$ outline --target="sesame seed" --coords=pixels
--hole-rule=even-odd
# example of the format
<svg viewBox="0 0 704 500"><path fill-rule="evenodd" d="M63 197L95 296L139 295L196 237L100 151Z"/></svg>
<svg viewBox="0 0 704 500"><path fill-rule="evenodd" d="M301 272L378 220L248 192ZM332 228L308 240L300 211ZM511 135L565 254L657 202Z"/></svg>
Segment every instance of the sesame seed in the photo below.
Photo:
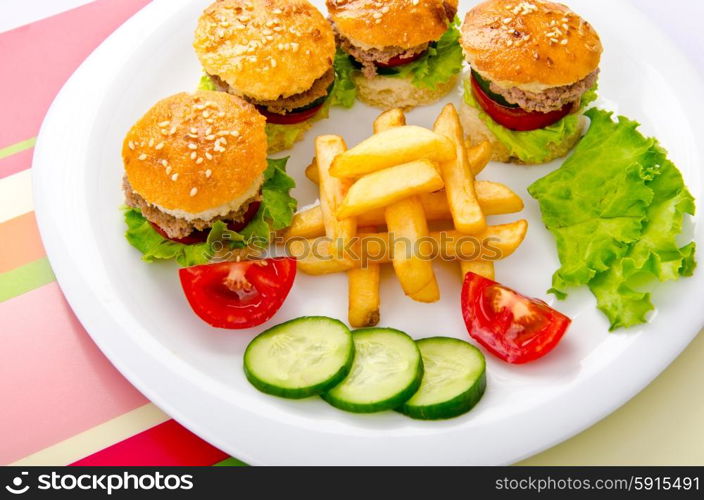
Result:
<svg viewBox="0 0 704 500"><path fill-rule="evenodd" d="M512 20L512 18L510 17L506 17L508 18L504 18L502 22L504 23L502 24L509 24Z"/></svg>
<svg viewBox="0 0 704 500"><path fill-rule="evenodd" d="M236 130L232 130L231 132L230 130L230 135L234 137L237 137L241 134Z"/></svg>
<svg viewBox="0 0 704 500"><path fill-rule="evenodd" d="M380 12L375 12L372 17L376 19L379 19L384 15Z"/></svg>
<svg viewBox="0 0 704 500"><path fill-rule="evenodd" d="M270 64L272 68L275 68L277 64L276 60L272 58L270 61Z"/></svg>
<svg viewBox="0 0 704 500"><path fill-rule="evenodd" d="M218 117L223 117L225 116L225 112L223 111L219 111L217 114Z"/></svg>
<svg viewBox="0 0 704 500"><path fill-rule="evenodd" d="M240 22L245 23L249 21L250 19L250 17L245 15L244 16L240 16L237 18Z"/></svg>
<svg viewBox="0 0 704 500"><path fill-rule="evenodd" d="M197 145L193 143L189 143L188 146L188 148L192 150L196 150L197 149Z"/></svg>
<svg viewBox="0 0 704 500"><path fill-rule="evenodd" d="M190 196L193 197L198 193L198 189L195 187L193 187L190 191Z"/></svg>
<svg viewBox="0 0 704 500"><path fill-rule="evenodd" d="M172 169L172 167L171 166L167 166L166 169L166 174L169 175L171 173Z"/></svg>
<svg viewBox="0 0 704 500"><path fill-rule="evenodd" d="M204 138L209 141L211 141L215 139L215 136L212 134L209 135Z"/></svg>
<svg viewBox="0 0 704 500"><path fill-rule="evenodd" d="M168 120L166 120L159 123L158 122L158 126L162 128L167 127L170 125L170 121Z"/></svg>
<svg viewBox="0 0 704 500"><path fill-rule="evenodd" d="M176 131L176 126L174 126L170 129L169 134L169 135L173 135Z"/></svg>
<svg viewBox="0 0 704 500"><path fill-rule="evenodd" d="M178 173L174 173L171 177L172 182L173 181L177 181L177 180L179 176L179 174Z"/></svg>
<svg viewBox="0 0 704 500"><path fill-rule="evenodd" d="M168 167L168 161L166 159L162 159L160 163L165 167Z"/></svg>
<svg viewBox="0 0 704 500"><path fill-rule="evenodd" d="M273 8L272 13L276 15L281 14L282 14L282 10L277 8L278 9L274 9Z"/></svg>
<svg viewBox="0 0 704 500"><path fill-rule="evenodd" d="M198 157L196 160L196 164L200 164L204 161L202 157Z"/></svg>
<svg viewBox="0 0 704 500"><path fill-rule="evenodd" d="M149 143L148 142L149 147L153 147L154 145L154 139L152 138L150 138Z"/></svg>
<svg viewBox="0 0 704 500"><path fill-rule="evenodd" d="M205 172L205 174L206 178L210 178L212 174L212 171L209 169L208 168Z"/></svg>
<svg viewBox="0 0 704 500"><path fill-rule="evenodd" d="M205 105L203 104L196 104L195 106L194 104L194 109L199 110L199 111L205 109Z"/></svg>
<svg viewBox="0 0 704 500"><path fill-rule="evenodd" d="M164 129L162 129L161 132L162 135L168 135L168 130Z"/></svg>
<svg viewBox="0 0 704 500"><path fill-rule="evenodd" d="M195 160L197 156L197 154L194 150L192 153L191 151L190 158L191 160Z"/></svg>
<svg viewBox="0 0 704 500"><path fill-rule="evenodd" d="M160 143L156 145L155 149L158 150L159 150L163 149L164 145L164 142L160 142Z"/></svg>
<svg viewBox="0 0 704 500"><path fill-rule="evenodd" d="M215 123L214 122L213 118L210 118L206 120L207 123L211 124Z"/></svg>
<svg viewBox="0 0 704 500"><path fill-rule="evenodd" d="M134 150L135 148L135 146L133 141L129 141L128 144L129 149Z"/></svg>
<svg viewBox="0 0 704 500"><path fill-rule="evenodd" d="M144 153L143 153L138 156L138 160L143 161L147 159L147 155Z"/></svg>
<svg viewBox="0 0 704 500"><path fill-rule="evenodd" d="M293 42L289 45L291 45L291 50L292 48L293 52L297 52L299 48L299 44L295 42Z"/></svg>
<svg viewBox="0 0 704 500"><path fill-rule="evenodd" d="M560 41L560 44L563 45L563 46L568 44L568 40L566 39L564 39Z"/></svg>
<svg viewBox="0 0 704 500"><path fill-rule="evenodd" d="M210 135L212 132L212 127L208 127L205 131L205 135Z"/></svg>
<svg viewBox="0 0 704 500"><path fill-rule="evenodd" d="M213 159L213 157L211 153L209 152L205 152L205 155L206 159L211 160Z"/></svg>
<svg viewBox="0 0 704 500"><path fill-rule="evenodd" d="M202 114L203 118L208 118L210 116L210 112L208 110L204 110Z"/></svg>
<svg viewBox="0 0 704 500"><path fill-rule="evenodd" d="M191 127L190 129L190 133L193 134L197 134L198 131L197 130L195 127Z"/></svg>

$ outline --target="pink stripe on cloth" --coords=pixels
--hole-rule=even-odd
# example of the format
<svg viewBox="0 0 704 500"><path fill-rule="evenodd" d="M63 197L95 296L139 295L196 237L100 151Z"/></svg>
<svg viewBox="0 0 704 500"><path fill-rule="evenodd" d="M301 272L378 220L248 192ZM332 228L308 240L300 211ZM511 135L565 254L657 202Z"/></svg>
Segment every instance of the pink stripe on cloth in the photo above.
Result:
<svg viewBox="0 0 704 500"><path fill-rule="evenodd" d="M0 179L9 176L26 169L30 168L31 166L34 148L30 148L5 158L0 159ZM1 123L0 127L2 127Z"/></svg>
<svg viewBox="0 0 704 500"><path fill-rule="evenodd" d="M148 401L123 378L97 348L71 311L55 282L0 304L0 400L2 404L0 423L0 464L8 464L143 405Z"/></svg>
<svg viewBox="0 0 704 500"><path fill-rule="evenodd" d="M0 34L0 66L3 70L3 76L0 81L0 149L37 135L39 127L50 104L64 83L80 64L105 38L134 13L147 4L150 0L100 0L41 21Z"/></svg>

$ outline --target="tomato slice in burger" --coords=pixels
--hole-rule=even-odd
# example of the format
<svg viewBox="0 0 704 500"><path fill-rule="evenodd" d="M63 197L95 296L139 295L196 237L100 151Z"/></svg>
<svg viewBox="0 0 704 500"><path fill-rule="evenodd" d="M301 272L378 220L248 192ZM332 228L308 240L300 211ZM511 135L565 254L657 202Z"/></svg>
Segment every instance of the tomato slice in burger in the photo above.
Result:
<svg viewBox="0 0 704 500"><path fill-rule="evenodd" d="M286 114L280 114L271 112L262 107L258 107L258 111L266 118L267 123L287 125L295 124L303 122L313 117L322 107L325 99L323 99L323 102L312 107L307 107L292 111Z"/></svg>
<svg viewBox="0 0 704 500"><path fill-rule="evenodd" d="M568 103L561 109L547 113L525 111L519 107L511 107L505 106L495 101L484 91L474 75L469 78L471 78L472 91L476 99L484 111L497 123L511 130L518 131L530 131L545 128L557 122L569 114L573 106L573 103Z"/></svg>
<svg viewBox="0 0 704 500"><path fill-rule="evenodd" d="M183 290L192 309L203 320L214 327L230 329L243 329L257 326L269 320L278 310L285 300L292 286L296 273L296 260L292 258L275 258L270 259L234 262L226 262L183 268L178 271Z"/></svg>
<svg viewBox="0 0 704 500"><path fill-rule="evenodd" d="M540 300L526 297L511 289L473 273L468 273L464 281L461 300L463 317L470 336L476 340L497 357L509 363L520 364L535 360L547 354L558 344L571 322L569 318Z"/></svg>

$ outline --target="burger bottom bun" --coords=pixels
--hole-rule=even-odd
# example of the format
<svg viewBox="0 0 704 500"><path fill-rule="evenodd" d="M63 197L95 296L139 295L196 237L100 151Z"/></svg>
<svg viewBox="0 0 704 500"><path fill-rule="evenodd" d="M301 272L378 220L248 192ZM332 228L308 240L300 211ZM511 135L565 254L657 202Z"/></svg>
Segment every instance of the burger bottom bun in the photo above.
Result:
<svg viewBox="0 0 704 500"><path fill-rule="evenodd" d="M460 118L464 129L465 135L471 144L473 146L488 140L492 146L492 160L504 163L527 164L527 163L512 155L508 148L502 143L497 138L484 123L479 116L479 110L462 102L460 109ZM580 139L584 128L586 119L580 115L580 122L574 134L567 137L560 143L554 143L550 145L549 154L544 163L549 163L549 162L567 155Z"/></svg>
<svg viewBox="0 0 704 500"><path fill-rule="evenodd" d="M455 87L458 76L454 76L444 83L439 85L434 89L419 88L412 83L411 78L402 78L382 76L377 76L371 79L365 77L360 73L356 73L353 78L356 85L358 98L365 103L385 110L393 108L401 108L407 111L417 106L432 104L448 93Z"/></svg>

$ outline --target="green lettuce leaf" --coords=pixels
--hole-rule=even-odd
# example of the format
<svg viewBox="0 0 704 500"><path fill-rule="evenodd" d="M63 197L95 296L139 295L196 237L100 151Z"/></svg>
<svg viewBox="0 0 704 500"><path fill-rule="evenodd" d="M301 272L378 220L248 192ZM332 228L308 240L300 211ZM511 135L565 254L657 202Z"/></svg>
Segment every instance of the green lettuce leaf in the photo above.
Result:
<svg viewBox="0 0 704 500"><path fill-rule="evenodd" d="M229 230L224 222L216 221L211 228L206 242L188 245L176 242L163 237L156 231L138 209L130 207L124 207L124 216L127 227L125 235L129 243L143 254L143 260L150 262L158 260L175 260L183 267L206 264L223 251L252 246L263 248L269 243L273 231L279 230L289 226L297 207L297 201L288 193L295 185L295 181L285 173L287 158L281 159L269 159L264 175L260 207L254 219L239 233Z"/></svg>
<svg viewBox="0 0 704 500"><path fill-rule="evenodd" d="M356 86L352 76L356 69L353 65L349 57L345 52L338 48L334 58L335 80L334 85L330 97L331 105L340 107L349 108L354 105L356 98Z"/></svg>
<svg viewBox="0 0 704 500"><path fill-rule="evenodd" d="M215 84L208 74L204 72L199 81L198 85L197 90L207 90L216 91L217 89Z"/></svg>
<svg viewBox="0 0 704 500"><path fill-rule="evenodd" d="M397 72L385 76L405 78L411 77L415 87L433 89L448 81L460 72L464 60L461 47L459 43L460 33L458 27L460 22L457 16L450 25L448 29L437 42L429 47L425 54L416 61L394 68Z"/></svg>
<svg viewBox="0 0 704 500"><path fill-rule="evenodd" d="M528 164L542 164L550 155L551 145L561 143L577 132L581 118L575 114L570 114L554 124L544 128L532 131L513 131L497 123L484 111L476 100L471 89L470 79L466 79L464 83L464 100L467 105L478 110L479 117L500 142L505 145L513 156ZM583 95L581 102L582 110L597 98L596 85Z"/></svg>
<svg viewBox="0 0 704 500"><path fill-rule="evenodd" d="M610 320L612 329L631 326L644 322L647 313L653 309L649 293L639 290L654 279L665 281L691 275L695 267L694 242L679 248L677 238L681 231L684 215L694 213L694 200L685 185L680 172L654 138L645 138L637 129L639 124L621 116L615 123L610 112L590 108L586 113L592 122L588 132L562 167L537 181L528 188L530 194L539 201L544 224L555 235L561 267L553 275L553 293L562 298L570 287L587 285L596 297L598 306Z"/></svg>

